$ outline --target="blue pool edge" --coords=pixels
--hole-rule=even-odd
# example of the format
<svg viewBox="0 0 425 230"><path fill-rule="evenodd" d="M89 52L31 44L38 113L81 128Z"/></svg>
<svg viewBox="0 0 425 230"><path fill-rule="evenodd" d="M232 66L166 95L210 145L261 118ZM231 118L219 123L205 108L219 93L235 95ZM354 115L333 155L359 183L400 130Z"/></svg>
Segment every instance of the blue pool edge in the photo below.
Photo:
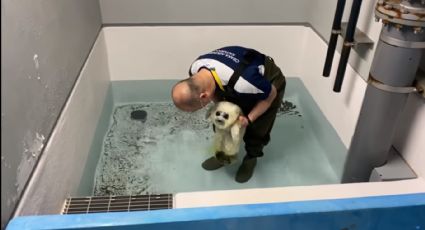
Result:
<svg viewBox="0 0 425 230"><path fill-rule="evenodd" d="M417 193L415 194L393 195L343 199L321 200L273 203L224 206L162 210L139 212L128 212L58 215L25 216L13 218L7 226L6 230L29 229L134 229L142 228L167 229L173 226L179 228L197 228L212 229L221 228L230 225L240 228L246 225L251 229L259 228L276 229L286 226L296 229L302 229L316 226L319 222L324 229L337 227L341 229L345 226L356 226L362 229L370 225L375 227L369 229L398 229L401 225L412 225L408 229L425 229L425 193ZM381 228L372 225L379 221Z"/></svg>

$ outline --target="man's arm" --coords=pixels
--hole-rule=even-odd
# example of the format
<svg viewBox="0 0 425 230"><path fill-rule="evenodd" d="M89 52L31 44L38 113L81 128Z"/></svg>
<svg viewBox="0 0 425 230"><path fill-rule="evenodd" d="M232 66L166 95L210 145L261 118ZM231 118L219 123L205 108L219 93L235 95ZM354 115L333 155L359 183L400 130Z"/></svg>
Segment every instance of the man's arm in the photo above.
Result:
<svg viewBox="0 0 425 230"><path fill-rule="evenodd" d="M262 100L258 102L247 116L251 122L253 122L265 112L270 106L275 98L277 94L277 91L274 85L272 85L272 88L270 93L268 97L264 100ZM248 121L246 117L240 117L240 119L245 126L248 125Z"/></svg>

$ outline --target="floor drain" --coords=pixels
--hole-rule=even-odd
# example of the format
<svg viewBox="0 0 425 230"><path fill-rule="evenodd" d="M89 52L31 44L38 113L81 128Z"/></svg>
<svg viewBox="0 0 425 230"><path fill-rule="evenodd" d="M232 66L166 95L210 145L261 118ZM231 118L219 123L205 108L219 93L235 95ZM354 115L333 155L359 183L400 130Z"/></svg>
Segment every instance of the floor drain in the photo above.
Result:
<svg viewBox="0 0 425 230"><path fill-rule="evenodd" d="M131 119L135 120L139 120L143 122L146 121L147 113L145 110L136 110L131 112Z"/></svg>
<svg viewBox="0 0 425 230"><path fill-rule="evenodd" d="M88 213L111 212L121 212L140 211L144 211L166 209L172 209L173 203L173 198L172 194L161 194L157 195L146 195L124 196L110 196L88 197L75 197L66 199L64 207L62 214L77 214Z"/></svg>

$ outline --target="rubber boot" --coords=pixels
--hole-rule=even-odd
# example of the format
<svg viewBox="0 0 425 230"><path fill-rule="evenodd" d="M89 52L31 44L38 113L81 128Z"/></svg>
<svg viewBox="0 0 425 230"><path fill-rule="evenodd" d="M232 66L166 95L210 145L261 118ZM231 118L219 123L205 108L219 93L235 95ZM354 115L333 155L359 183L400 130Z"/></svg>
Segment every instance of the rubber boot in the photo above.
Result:
<svg viewBox="0 0 425 230"><path fill-rule="evenodd" d="M256 157L252 158L249 158L245 157L241 165L238 170L236 175L235 180L240 183L244 183L248 181L252 176L257 162L257 158Z"/></svg>
<svg viewBox="0 0 425 230"><path fill-rule="evenodd" d="M208 171L210 171L218 169L224 166L225 165L218 161L216 157L212 157L206 160L202 163L202 168L203 168Z"/></svg>

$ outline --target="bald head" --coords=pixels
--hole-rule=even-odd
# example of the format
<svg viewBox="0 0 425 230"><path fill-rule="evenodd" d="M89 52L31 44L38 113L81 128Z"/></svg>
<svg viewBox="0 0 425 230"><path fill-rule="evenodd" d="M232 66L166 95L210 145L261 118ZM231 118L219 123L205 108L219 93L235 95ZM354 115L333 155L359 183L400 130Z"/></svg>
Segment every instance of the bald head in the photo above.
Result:
<svg viewBox="0 0 425 230"><path fill-rule="evenodd" d="M200 88L197 86L192 78L190 78L180 81L172 88L172 93L171 91L173 101L177 108L181 109L181 110L190 112L195 111L201 108L202 108L202 106L200 100Z"/></svg>

